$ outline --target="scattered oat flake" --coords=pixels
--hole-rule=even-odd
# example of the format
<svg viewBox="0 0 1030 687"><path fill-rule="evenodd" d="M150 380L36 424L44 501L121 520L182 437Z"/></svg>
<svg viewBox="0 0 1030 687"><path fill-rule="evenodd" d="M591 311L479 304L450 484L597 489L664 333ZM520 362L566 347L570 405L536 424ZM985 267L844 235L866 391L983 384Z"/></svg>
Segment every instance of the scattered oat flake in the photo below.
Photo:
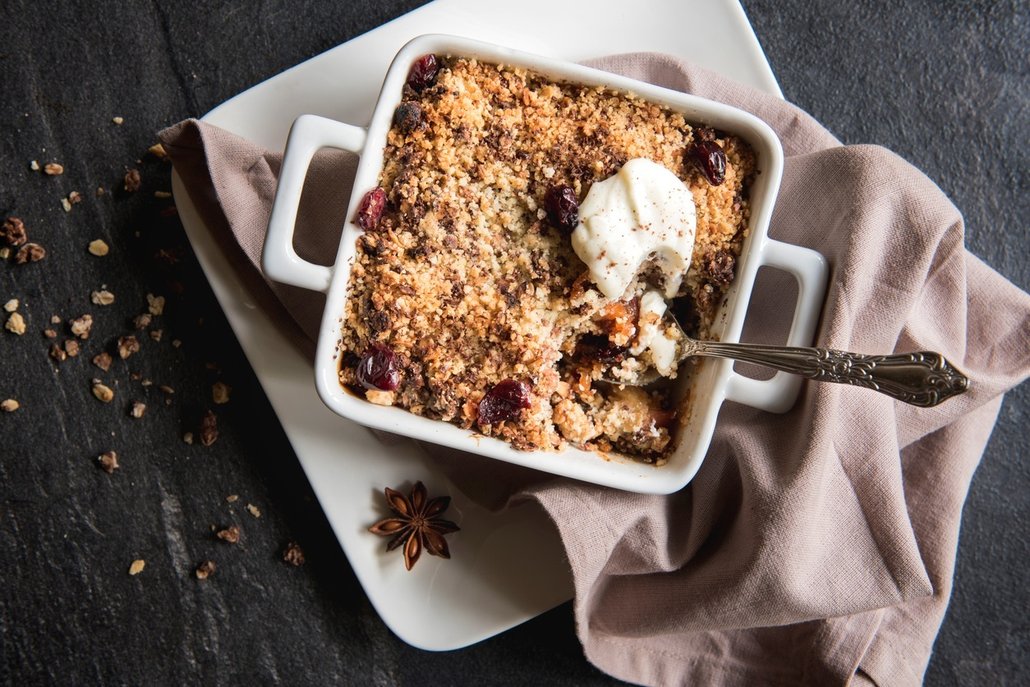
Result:
<svg viewBox="0 0 1030 687"><path fill-rule="evenodd" d="M215 534L218 538L228 543L233 544L238 543L240 536L240 529L237 525L233 525L220 530Z"/></svg>
<svg viewBox="0 0 1030 687"><path fill-rule="evenodd" d="M134 401L130 407L129 411L129 415L134 418L142 418L146 411L146 404L140 401Z"/></svg>
<svg viewBox="0 0 1030 687"><path fill-rule="evenodd" d="M98 456L97 460L99 467L109 474L113 474L115 470L120 468L118 461L117 453L112 450L111 451L107 451Z"/></svg>
<svg viewBox="0 0 1030 687"><path fill-rule="evenodd" d="M202 445L206 447L212 445L218 438L219 434L217 426L217 416L209 409L202 418L200 428L200 440Z"/></svg>
<svg viewBox="0 0 1030 687"><path fill-rule="evenodd" d="M223 404L228 403L230 399L231 387L223 382L216 382L212 387L212 397L215 404Z"/></svg>
<svg viewBox="0 0 1030 687"><path fill-rule="evenodd" d="M171 198L172 194L166 191L154 191L154 197L160 199L164 199Z"/></svg>
<svg viewBox="0 0 1030 687"><path fill-rule="evenodd" d="M302 549L296 542L290 541L286 545L282 555L284 561L296 567L302 566L305 562L305 558Z"/></svg>
<svg viewBox="0 0 1030 687"><path fill-rule="evenodd" d="M77 340L73 339L69 339L64 341L64 349L66 353L69 357L77 357L80 351L80 346Z"/></svg>
<svg viewBox="0 0 1030 687"><path fill-rule="evenodd" d="M167 153L162 144L160 142L153 145L148 148L148 152L158 158L163 160L167 157Z"/></svg>
<svg viewBox="0 0 1030 687"><path fill-rule="evenodd" d="M165 297L161 296L156 296L148 293L147 297L149 314L156 316L162 315L165 304Z"/></svg>
<svg viewBox="0 0 1030 687"><path fill-rule="evenodd" d="M232 503L236 502L239 498L239 496L235 494L231 494L226 497L226 501L229 503Z"/></svg>
<svg viewBox="0 0 1030 687"><path fill-rule="evenodd" d="M97 399L104 403L108 403L112 401L115 395L113 390L98 380L93 380L92 385L92 393Z"/></svg>
<svg viewBox="0 0 1030 687"><path fill-rule="evenodd" d="M105 306L112 304L115 300L114 294L107 290L101 290L91 292L91 302L96 305Z"/></svg>
<svg viewBox="0 0 1030 687"><path fill-rule="evenodd" d="M5 323L5 329L17 335L23 335L26 330L26 326L23 316L17 312L12 312Z"/></svg>
<svg viewBox="0 0 1030 687"><path fill-rule="evenodd" d="M18 299L10 299L4 304L3 308L6 312L11 313L17 310L20 304Z"/></svg>
<svg viewBox="0 0 1030 687"><path fill-rule="evenodd" d="M208 560L198 565L195 571L195 575L198 580L205 580L216 572L217 566L213 561Z"/></svg>
<svg viewBox="0 0 1030 687"><path fill-rule="evenodd" d="M140 350L140 345L138 339L132 335L119 337L117 344L117 351L121 359L127 359L132 355Z"/></svg>
<svg viewBox="0 0 1030 687"><path fill-rule="evenodd" d="M143 571L145 566L145 561L142 559L136 559L131 563L128 571L129 575L133 576L137 575Z"/></svg>
<svg viewBox="0 0 1030 687"><path fill-rule="evenodd" d="M91 315L87 313L70 321L69 326L71 333L81 339L86 340L90 335L93 323L93 319Z"/></svg>
<svg viewBox="0 0 1030 687"><path fill-rule="evenodd" d="M51 162L44 165L43 170L45 174L52 176L56 176L60 175L64 173L64 169L63 165L55 162Z"/></svg>
<svg viewBox="0 0 1030 687"><path fill-rule="evenodd" d="M105 372L109 370L112 360L111 355L106 352L100 352L92 360L93 364Z"/></svg>
<svg viewBox="0 0 1030 687"><path fill-rule="evenodd" d="M72 208L72 203L66 198L61 198L61 205L65 212L70 212Z"/></svg>
<svg viewBox="0 0 1030 687"><path fill-rule="evenodd" d="M8 398L0 402L0 411L8 413L12 413L20 408L20 403L16 400L12 398Z"/></svg>
<svg viewBox="0 0 1030 687"><path fill-rule="evenodd" d="M112 118L112 120L113 124L118 125L122 125L124 121L124 118L120 116L116 116Z"/></svg>
<svg viewBox="0 0 1030 687"><path fill-rule="evenodd" d="M32 171L39 171L41 168L37 160L31 160L29 166Z"/></svg>
<svg viewBox="0 0 1030 687"><path fill-rule="evenodd" d="M40 245L36 243L24 243L15 255L15 264L24 264L30 262L38 262L46 257L46 250Z"/></svg>
<svg viewBox="0 0 1030 687"><path fill-rule="evenodd" d="M89 243L88 250L92 255L100 257L106 256L110 251L108 244L101 239L95 239Z"/></svg>
<svg viewBox="0 0 1030 687"><path fill-rule="evenodd" d="M131 169L125 174L124 181L124 190L128 192L137 192L141 186L141 176L139 170L135 169Z"/></svg>
<svg viewBox="0 0 1030 687"><path fill-rule="evenodd" d="M252 504L248 503L246 506L247 511L255 518L260 518L262 513L258 507Z"/></svg>
<svg viewBox="0 0 1030 687"><path fill-rule="evenodd" d="M183 434L183 440L185 444L192 445L194 438L192 432L187 432Z"/></svg>

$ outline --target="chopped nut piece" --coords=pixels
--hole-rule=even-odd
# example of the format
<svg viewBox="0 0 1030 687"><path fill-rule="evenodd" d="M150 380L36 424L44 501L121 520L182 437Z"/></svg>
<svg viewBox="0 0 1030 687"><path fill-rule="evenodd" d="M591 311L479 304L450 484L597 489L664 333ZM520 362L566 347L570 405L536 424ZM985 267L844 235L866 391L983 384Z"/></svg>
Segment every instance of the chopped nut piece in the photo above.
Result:
<svg viewBox="0 0 1030 687"><path fill-rule="evenodd" d="M125 174L124 181L124 190L128 192L137 192L141 186L141 176L139 170L135 169L131 169Z"/></svg>
<svg viewBox="0 0 1030 687"><path fill-rule="evenodd" d="M20 408L20 403L16 400L12 398L8 398L0 402L0 411L8 413L12 413Z"/></svg>
<svg viewBox="0 0 1030 687"><path fill-rule="evenodd" d="M55 162L51 162L44 165L43 170L46 175L55 176L60 175L64 173L64 169L63 165Z"/></svg>
<svg viewBox="0 0 1030 687"><path fill-rule="evenodd" d="M135 328L140 329L144 329L150 325L152 320L152 316L148 313L142 313L134 318L134 324Z"/></svg>
<svg viewBox="0 0 1030 687"><path fill-rule="evenodd" d="M222 382L216 382L212 387L212 397L215 404L224 404L229 402L231 390L230 386Z"/></svg>
<svg viewBox="0 0 1030 687"><path fill-rule="evenodd" d="M100 257L105 256L109 253L109 246L101 239L95 239L89 243L88 250L92 255Z"/></svg>
<svg viewBox="0 0 1030 687"><path fill-rule="evenodd" d="M114 294L105 289L106 290L94 291L91 294L91 302L96 305L105 306L112 304L115 300Z"/></svg>
<svg viewBox="0 0 1030 687"><path fill-rule="evenodd" d="M120 116L116 116L112 118L112 120L113 124L118 125L122 125L124 121L124 118Z"/></svg>
<svg viewBox="0 0 1030 687"><path fill-rule="evenodd" d="M57 315L52 315L50 319L51 324L58 324L62 322L61 318Z"/></svg>
<svg viewBox="0 0 1030 687"><path fill-rule="evenodd" d="M203 446L210 446L217 440L219 435L217 425L217 416L209 409L201 419L200 432L200 441Z"/></svg>
<svg viewBox="0 0 1030 687"><path fill-rule="evenodd" d="M91 315L87 313L70 321L69 327L72 334L83 340L88 339L90 335L93 323L93 319Z"/></svg>
<svg viewBox="0 0 1030 687"><path fill-rule="evenodd" d="M72 208L72 203L66 198L61 198L61 205L65 212L70 212Z"/></svg>
<svg viewBox="0 0 1030 687"><path fill-rule="evenodd" d="M53 339L57 337L57 333L53 328L44 329L43 333L46 338Z"/></svg>
<svg viewBox="0 0 1030 687"><path fill-rule="evenodd" d="M46 250L40 245L36 243L24 243L15 255L15 264L24 264L28 262L37 262L46 257Z"/></svg>
<svg viewBox="0 0 1030 687"><path fill-rule="evenodd" d="M145 566L145 561L142 559L135 559L131 564L128 571L129 575L133 576L137 575L143 571Z"/></svg>
<svg viewBox="0 0 1030 687"><path fill-rule="evenodd" d="M262 513L261 513L260 509L252 504L248 503L246 506L247 511L255 518L260 518Z"/></svg>
<svg viewBox="0 0 1030 687"><path fill-rule="evenodd" d="M131 406L129 411L129 415L134 418L142 418L146 411L146 404L140 401L134 401Z"/></svg>
<svg viewBox="0 0 1030 687"><path fill-rule="evenodd" d="M5 324L5 328L9 331L19 336L24 334L26 327L23 316L17 312L10 313L10 315Z"/></svg>
<svg viewBox="0 0 1030 687"><path fill-rule="evenodd" d="M93 364L105 372L109 370L112 360L111 355L106 352L100 352L92 360Z"/></svg>
<svg viewBox="0 0 1030 687"><path fill-rule="evenodd" d="M3 308L6 312L11 313L17 310L20 304L18 299L10 299L4 304Z"/></svg>
<svg viewBox="0 0 1030 687"><path fill-rule="evenodd" d="M302 566L305 562L305 558L302 549L296 542L290 541L287 544L282 555L284 561L296 567Z"/></svg>
<svg viewBox="0 0 1030 687"><path fill-rule="evenodd" d="M73 191L69 193L67 198L69 202L74 205L80 203L83 199L81 194L77 191Z"/></svg>
<svg viewBox="0 0 1030 687"><path fill-rule="evenodd" d="M64 349L69 357L77 357L80 351L80 347L78 341L74 339L69 339L64 341Z"/></svg>
<svg viewBox="0 0 1030 687"><path fill-rule="evenodd" d="M0 229L0 238L3 238L9 247L19 247L27 241L27 233L22 220L13 216L5 219L4 223Z"/></svg>
<svg viewBox="0 0 1030 687"><path fill-rule="evenodd" d="M194 438L192 432L187 432L183 434L183 440L185 444L192 445Z"/></svg>
<svg viewBox="0 0 1030 687"><path fill-rule="evenodd" d="M147 297L149 314L156 316L162 315L165 304L165 297L161 296L156 296L148 293Z"/></svg>
<svg viewBox="0 0 1030 687"><path fill-rule="evenodd" d="M238 495L234 494L226 496L226 501L229 503L233 503L237 501L239 497Z"/></svg>
<svg viewBox="0 0 1030 687"><path fill-rule="evenodd" d="M114 471L120 468L117 457L117 453L112 450L101 454L97 459L98 464L103 470L109 474L113 474Z"/></svg>
<svg viewBox="0 0 1030 687"><path fill-rule="evenodd" d="M149 333L152 340L157 341L161 341L163 334L163 329L157 329L153 330Z"/></svg>
<svg viewBox="0 0 1030 687"><path fill-rule="evenodd" d="M171 198L172 194L166 191L154 191L154 197L160 199L164 199Z"/></svg>
<svg viewBox="0 0 1030 687"><path fill-rule="evenodd" d="M67 355L64 349L55 343L51 346L49 350L49 354L51 358L58 362L62 362L67 359Z"/></svg>
<svg viewBox="0 0 1030 687"><path fill-rule="evenodd" d="M100 382L100 380L93 380L92 385L92 393L97 399L104 403L109 403L113 400L115 395L113 390L109 387Z"/></svg>
<svg viewBox="0 0 1030 687"><path fill-rule="evenodd" d="M216 564L212 561L209 560L199 564L195 570L196 579L201 580L205 580L209 577L214 574L217 568Z"/></svg>
<svg viewBox="0 0 1030 687"><path fill-rule="evenodd" d="M218 538L231 544L239 543L240 535L240 529L237 525L233 525L220 530L215 534Z"/></svg>
<svg viewBox="0 0 1030 687"><path fill-rule="evenodd" d="M148 152L150 153L159 159L163 159L167 158L167 153L162 144L160 143L156 143L148 148Z"/></svg>
<svg viewBox="0 0 1030 687"><path fill-rule="evenodd" d="M132 335L119 337L117 344L117 351L119 355L123 360L128 358L132 355L140 350L140 345L138 339Z"/></svg>
<svg viewBox="0 0 1030 687"><path fill-rule="evenodd" d="M31 160L29 165L31 170L34 171L40 171L41 168L37 160Z"/></svg>

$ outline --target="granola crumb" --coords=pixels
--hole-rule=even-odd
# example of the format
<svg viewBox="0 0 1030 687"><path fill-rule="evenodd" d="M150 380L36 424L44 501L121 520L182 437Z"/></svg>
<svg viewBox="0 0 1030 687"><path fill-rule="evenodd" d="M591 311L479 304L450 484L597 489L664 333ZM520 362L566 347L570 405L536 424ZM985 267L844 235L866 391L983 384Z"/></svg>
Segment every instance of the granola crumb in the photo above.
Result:
<svg viewBox="0 0 1030 687"><path fill-rule="evenodd" d="M165 297L161 296L156 296L149 293L147 294L148 310L151 315L157 316L162 315L165 304Z"/></svg>
<svg viewBox="0 0 1030 687"><path fill-rule="evenodd" d="M47 328L43 330L44 337L50 339L55 339L57 336L57 331L51 328Z"/></svg>
<svg viewBox="0 0 1030 687"><path fill-rule="evenodd" d="M19 299L10 299L4 304L3 308L6 312L11 313L17 310L20 304Z"/></svg>
<svg viewBox="0 0 1030 687"><path fill-rule="evenodd" d="M23 316L17 312L12 312L5 323L5 328L16 335L20 336L24 334L26 330L26 325Z"/></svg>
<svg viewBox="0 0 1030 687"><path fill-rule="evenodd" d="M20 408L20 403L16 400L12 398L8 398L0 402L0 411L7 413L12 413Z"/></svg>
<svg viewBox="0 0 1030 687"><path fill-rule="evenodd" d="M110 251L108 244L101 239L95 239L88 244L88 252L95 256L100 257L106 256Z"/></svg>
<svg viewBox="0 0 1030 687"><path fill-rule="evenodd" d="M195 570L195 575L198 580L205 580L207 579L216 572L217 567L214 561L208 560L198 565Z"/></svg>
<svg viewBox="0 0 1030 687"><path fill-rule="evenodd" d="M182 344L182 341L178 339L174 339L171 341L171 345L175 348L180 348Z"/></svg>
<svg viewBox="0 0 1030 687"><path fill-rule="evenodd" d="M148 148L148 152L153 155L159 159L163 160L167 158L167 153L166 151L161 143L156 143Z"/></svg>
<svg viewBox="0 0 1030 687"><path fill-rule="evenodd" d="M144 329L150 325L152 321L152 315L149 313L142 313L134 318L133 323L135 328L140 330Z"/></svg>
<svg viewBox="0 0 1030 687"><path fill-rule="evenodd" d="M231 494L226 497L226 501L229 503L235 503L239 498L240 497L236 494Z"/></svg>
<svg viewBox="0 0 1030 687"><path fill-rule="evenodd" d="M98 400L104 403L109 403L113 400L115 395L114 391L99 380L93 380L92 385L92 393Z"/></svg>
<svg viewBox="0 0 1030 687"><path fill-rule="evenodd" d="M219 530L216 534L218 538L230 544L237 544L240 538L240 528L236 525L232 525L230 526Z"/></svg>
<svg viewBox="0 0 1030 687"><path fill-rule="evenodd" d="M68 358L65 350L55 343L56 344L52 344L49 350L49 356L53 359L59 363L64 361Z"/></svg>
<svg viewBox="0 0 1030 687"><path fill-rule="evenodd" d="M66 353L69 357L78 357L80 350L80 346L77 340L73 339L68 339L64 341L63 347Z"/></svg>
<svg viewBox="0 0 1030 687"><path fill-rule="evenodd" d="M255 518L260 518L262 514L259 508L252 504L248 503L246 506L247 511Z"/></svg>
<svg viewBox="0 0 1030 687"><path fill-rule="evenodd" d="M192 445L194 442L194 436L192 432L185 432L182 437L183 441L188 445Z"/></svg>
<svg viewBox="0 0 1030 687"><path fill-rule="evenodd" d="M53 176L58 176L64 174L64 167L60 163L53 162L44 164L43 170L46 175Z"/></svg>
<svg viewBox="0 0 1030 687"><path fill-rule="evenodd" d="M159 385L159 390L168 395L171 395L175 393L174 388L168 385Z"/></svg>
<svg viewBox="0 0 1030 687"><path fill-rule="evenodd" d="M152 386L153 385L153 381L149 378L145 378L140 381L141 386L146 387ZM138 377L134 377L134 379L138 379Z"/></svg>
<svg viewBox="0 0 1030 687"><path fill-rule="evenodd" d="M211 410L207 410L201 421L200 432L200 442L205 447L210 446L217 441L219 434L217 426L217 416Z"/></svg>
<svg viewBox="0 0 1030 687"><path fill-rule="evenodd" d="M108 371L113 360L111 355L106 352L101 352L94 356L92 360L94 365L104 371Z"/></svg>
<svg viewBox="0 0 1030 687"><path fill-rule="evenodd" d="M295 541L289 541L286 545L282 555L284 561L296 567L302 566L305 562L305 558L301 548Z"/></svg>
<svg viewBox="0 0 1030 687"><path fill-rule="evenodd" d="M57 315L56 314L51 316L50 321L51 324L59 324L62 322L61 318Z"/></svg>
<svg viewBox="0 0 1030 687"><path fill-rule="evenodd" d="M156 342L161 342L163 335L163 329L156 329L149 332L150 338Z"/></svg>
<svg viewBox="0 0 1030 687"><path fill-rule="evenodd" d="M112 123L118 126L122 125L124 121L124 118L120 116L114 116L112 119Z"/></svg>
<svg viewBox="0 0 1030 687"><path fill-rule="evenodd" d="M35 171L40 171L41 168L37 160L31 160L29 164L30 170Z"/></svg>
<svg viewBox="0 0 1030 687"><path fill-rule="evenodd" d="M231 387L223 382L216 382L212 387L212 397L215 404L224 404L228 403L230 399Z"/></svg>
<svg viewBox="0 0 1030 687"><path fill-rule="evenodd" d="M117 344L117 351L120 358L124 360L136 353L140 351L140 344L137 338L132 335L119 337Z"/></svg>
<svg viewBox="0 0 1030 687"><path fill-rule="evenodd" d="M72 208L72 204L68 198L61 198L61 205L65 212L70 212Z"/></svg>
<svg viewBox="0 0 1030 687"><path fill-rule="evenodd" d="M112 450L111 451L107 451L97 457L97 460L99 467L109 474L113 474L115 470L120 468L118 461L117 453Z"/></svg>
<svg viewBox="0 0 1030 687"><path fill-rule="evenodd" d="M80 203L83 199L82 194L77 191L73 191L69 193L67 199L70 204L74 205Z"/></svg>
<svg viewBox="0 0 1030 687"><path fill-rule="evenodd" d="M7 260L10 256L11 251L9 247L3 246L5 247L0 247L0 260Z"/></svg>
<svg viewBox="0 0 1030 687"><path fill-rule="evenodd" d="M95 196L99 198L99 197L103 197L106 193L105 189L101 186L98 186L95 192Z"/></svg>
<svg viewBox="0 0 1030 687"><path fill-rule="evenodd" d="M129 411L129 415L134 418L138 419L143 417L146 411L146 404L140 401L134 401L131 405Z"/></svg>
<svg viewBox="0 0 1030 687"><path fill-rule="evenodd" d="M93 324L93 319L91 315L87 313L70 321L69 326L71 333L75 336L84 340L89 338Z"/></svg>
<svg viewBox="0 0 1030 687"><path fill-rule="evenodd" d="M46 251L44 247L36 243L24 243L15 255L15 264L24 264L30 262L38 262L46 257Z"/></svg>
<svg viewBox="0 0 1030 687"><path fill-rule="evenodd" d="M172 194L166 191L154 191L154 197L158 199L164 199L171 198Z"/></svg>
<svg viewBox="0 0 1030 687"><path fill-rule="evenodd" d="M114 303L115 297L113 293L105 289L91 292L91 302L96 305L102 306L106 306Z"/></svg>
<svg viewBox="0 0 1030 687"><path fill-rule="evenodd" d="M6 218L0 230L0 238L4 239L8 246L13 247L19 247L27 241L27 232L25 228L24 223L20 218L12 216Z"/></svg>
<svg viewBox="0 0 1030 687"><path fill-rule="evenodd" d="M145 561L142 559L135 559L130 565L128 572L129 576L133 576L137 575L143 571L145 566Z"/></svg>
<svg viewBox="0 0 1030 687"><path fill-rule="evenodd" d="M139 170L135 169L131 169L125 174L124 181L124 190L128 192L137 192L141 186L141 176Z"/></svg>

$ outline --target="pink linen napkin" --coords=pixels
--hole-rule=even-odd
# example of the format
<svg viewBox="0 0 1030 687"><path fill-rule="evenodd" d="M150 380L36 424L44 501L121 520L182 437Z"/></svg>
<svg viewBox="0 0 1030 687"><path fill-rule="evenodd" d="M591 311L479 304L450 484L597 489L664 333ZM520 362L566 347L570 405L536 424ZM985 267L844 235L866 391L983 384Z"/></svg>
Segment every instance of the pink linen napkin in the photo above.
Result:
<svg viewBox="0 0 1030 687"><path fill-rule="evenodd" d="M705 462L692 484L672 496L637 495L565 480L518 480L519 491L508 503L531 499L547 510L560 532L574 574L577 631L590 661L615 677L644 684L920 684L950 595L961 510L970 480L996 419L1003 394L1030 374L1030 298L964 249L962 216L930 180L891 152L874 146L844 146L804 112L775 98L663 55L641 54L600 59L593 66L738 106L769 122L781 139L788 159L770 235L820 251L833 265L818 344L857 352L939 350L972 379L969 392L932 409L916 409L867 390L807 382L795 409L781 416L727 403ZM259 259L281 156L209 125L187 120L160 134L198 209L250 279L259 280ZM349 154L320 154L309 176L298 252L326 264L335 255L354 162ZM781 338L793 305L777 293L787 281L765 277L767 286L754 291L745 339L774 342ZM292 315L308 338L315 334L322 307L320 296L271 283L266 307ZM472 476L497 464L472 456L440 456Z"/></svg>

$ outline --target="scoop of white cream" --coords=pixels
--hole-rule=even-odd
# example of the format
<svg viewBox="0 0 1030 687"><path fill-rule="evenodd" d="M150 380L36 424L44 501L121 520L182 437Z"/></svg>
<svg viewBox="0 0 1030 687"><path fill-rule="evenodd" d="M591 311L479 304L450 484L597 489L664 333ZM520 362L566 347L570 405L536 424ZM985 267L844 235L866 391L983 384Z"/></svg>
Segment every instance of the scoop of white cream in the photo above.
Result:
<svg viewBox="0 0 1030 687"><path fill-rule="evenodd" d="M615 175L593 185L579 208L579 223L571 237L574 251L588 267L592 279L604 295L613 299L622 299L644 262L654 257L665 278L664 290L667 298L674 297L689 266L694 244L696 225L696 212L693 197L687 186L668 169L643 157L627 161Z"/></svg>

